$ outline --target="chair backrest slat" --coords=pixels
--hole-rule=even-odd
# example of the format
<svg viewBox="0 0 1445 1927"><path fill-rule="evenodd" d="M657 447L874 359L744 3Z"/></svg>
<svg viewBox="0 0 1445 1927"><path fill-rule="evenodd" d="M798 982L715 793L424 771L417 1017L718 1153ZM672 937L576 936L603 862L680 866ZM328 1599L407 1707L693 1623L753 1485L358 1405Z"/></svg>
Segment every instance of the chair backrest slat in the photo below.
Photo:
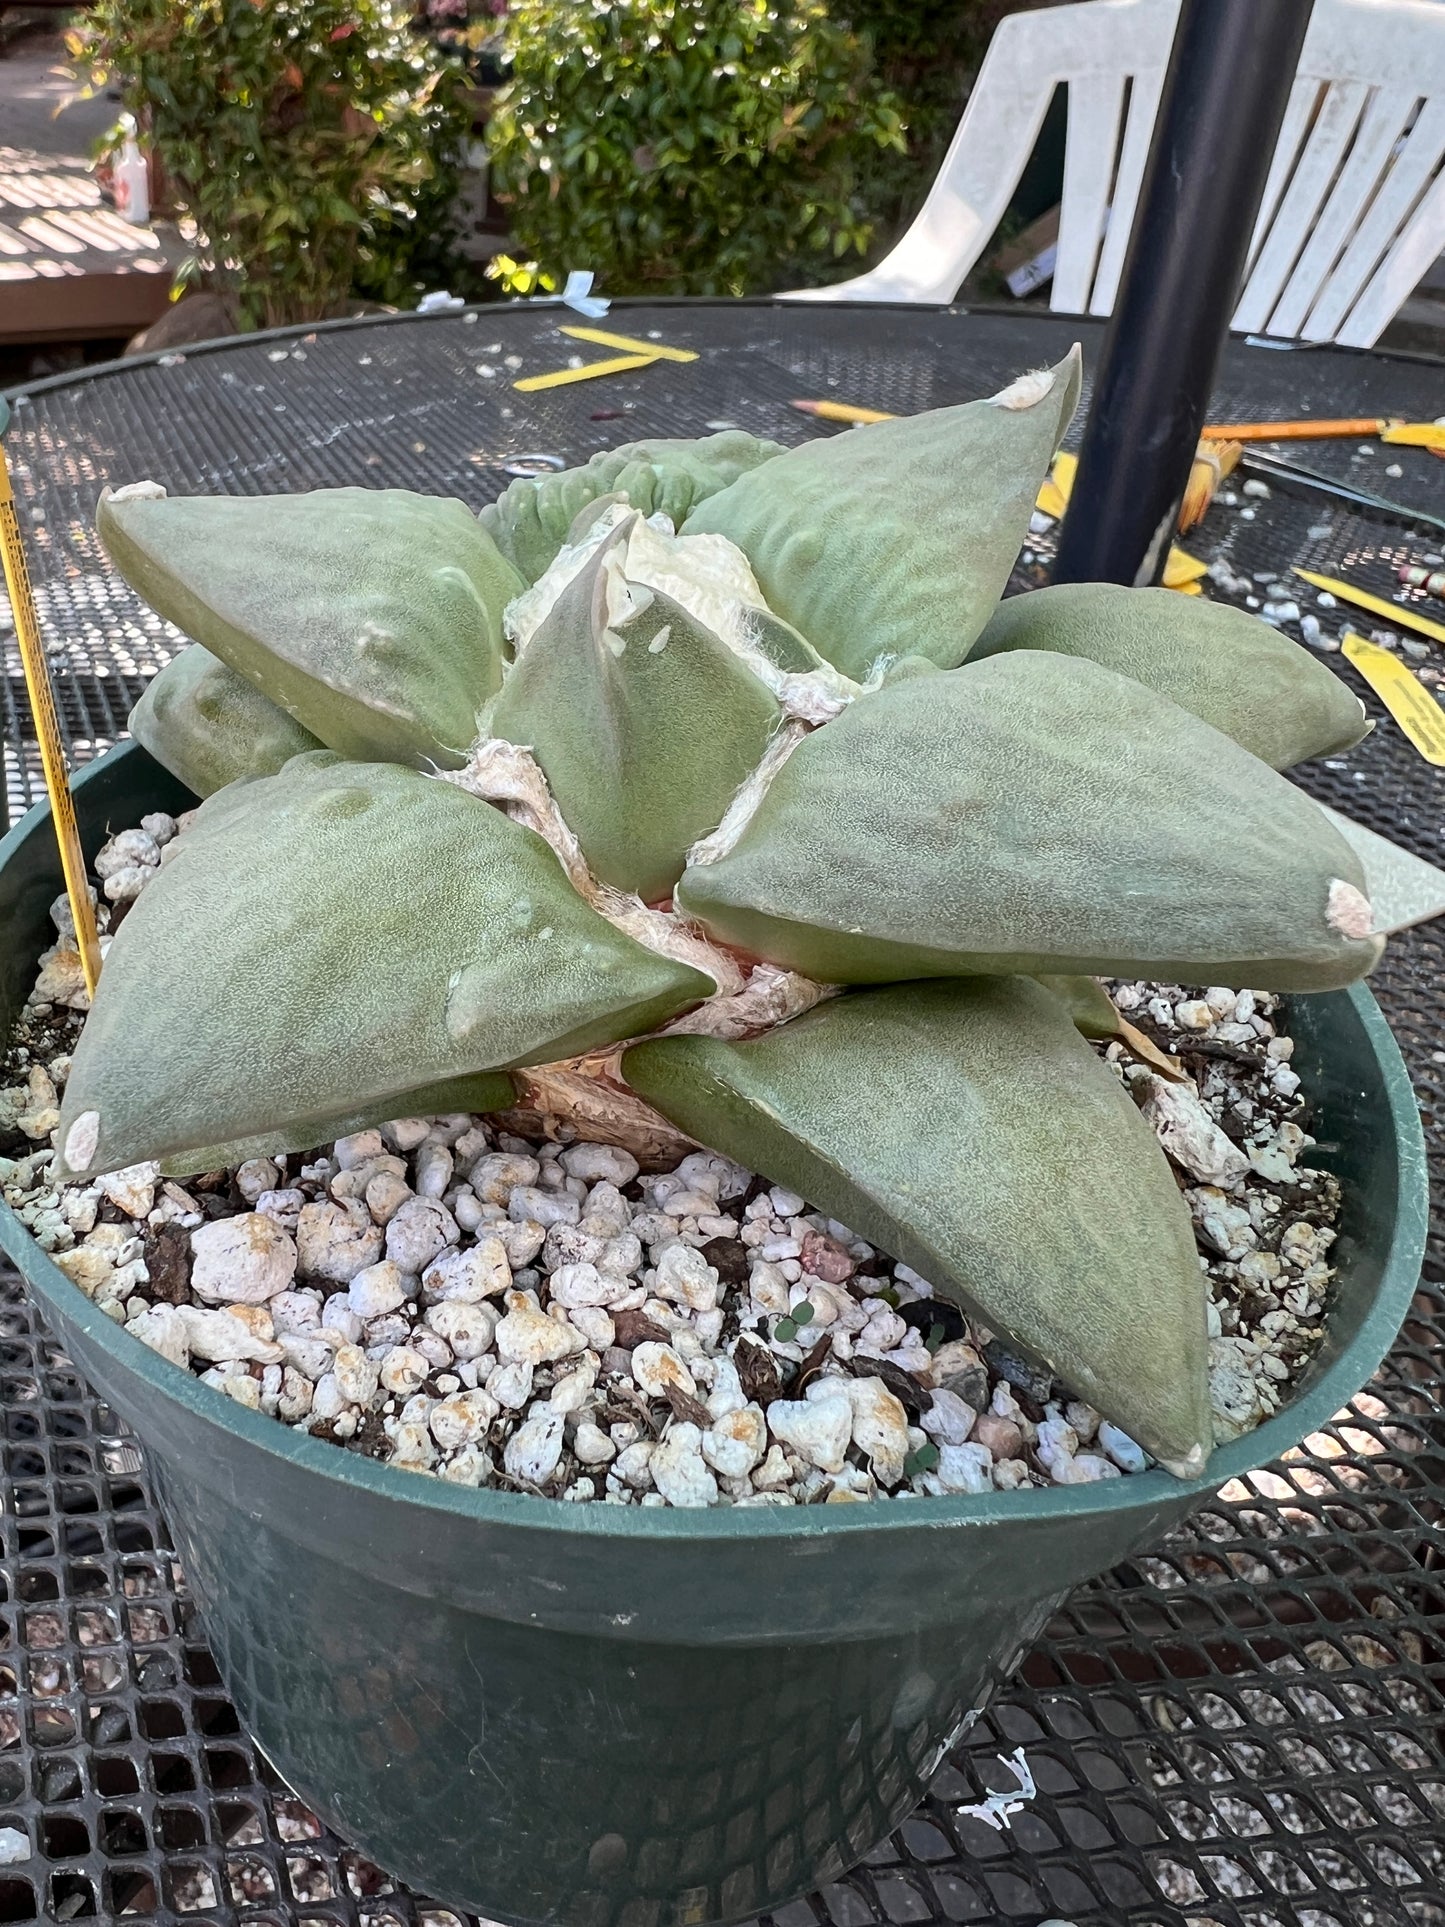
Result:
<svg viewBox="0 0 1445 1927"><path fill-rule="evenodd" d="M1362 81L1339 81L1326 88L1285 190L1248 275L1234 319L1234 327L1251 333L1266 330L1276 302L1307 245L1312 226L1333 190L1368 100L1369 90Z"/></svg>
<svg viewBox="0 0 1445 1927"><path fill-rule="evenodd" d="M1245 283L1232 323L1239 330L1365 345L1374 341L1445 245L1445 0L1316 0L1248 250ZM928 301L950 300L992 235L1023 172L1056 86L1068 87L1068 115L1059 236L1050 303L1058 311L1107 314L1117 295L1181 0L1085 0L1006 17L995 34L943 167L912 227L882 264L838 287L797 291L793 298ZM1248 128L1221 130L1221 139L1250 139Z"/></svg>
<svg viewBox="0 0 1445 1927"><path fill-rule="evenodd" d="M1371 203L1380 191L1395 149L1404 138L1421 102L1414 89L1381 88L1367 100L1348 158L1270 317L1271 333L1297 337L1353 235L1366 224ZM1382 236L1379 253L1391 236Z"/></svg>
<svg viewBox="0 0 1445 1927"><path fill-rule="evenodd" d="M1112 209L1104 238L1093 288L1087 305L1090 313L1104 316L1112 312L1128 244L1132 212L1137 203L1148 156L1163 83L1163 69L1158 67L1136 73L1133 77L1126 128L1113 196L1113 207L1127 211L1123 218L1114 218Z"/></svg>
<svg viewBox="0 0 1445 1927"><path fill-rule="evenodd" d="M1416 217L1400 234L1384 261L1380 264L1333 338L1342 345L1366 347L1374 343L1440 253L1442 235L1445 231L1445 172L1439 172L1419 205Z"/></svg>
<svg viewBox="0 0 1445 1927"><path fill-rule="evenodd" d="M1392 155L1389 168L1370 205L1299 330L1305 340L1339 339L1362 295L1413 218L1427 254L1422 268L1432 259L1431 216L1421 205L1445 161L1445 96L1424 102L1414 126L1399 151ZM1358 341L1356 331L1350 345L1369 345Z"/></svg>
<svg viewBox="0 0 1445 1927"><path fill-rule="evenodd" d="M1086 72L1069 80L1067 102L1069 134L1066 146L1057 259L1055 264L1053 304L1075 313L1087 310L1111 200L1126 91L1126 75L1122 71L1111 73Z"/></svg>

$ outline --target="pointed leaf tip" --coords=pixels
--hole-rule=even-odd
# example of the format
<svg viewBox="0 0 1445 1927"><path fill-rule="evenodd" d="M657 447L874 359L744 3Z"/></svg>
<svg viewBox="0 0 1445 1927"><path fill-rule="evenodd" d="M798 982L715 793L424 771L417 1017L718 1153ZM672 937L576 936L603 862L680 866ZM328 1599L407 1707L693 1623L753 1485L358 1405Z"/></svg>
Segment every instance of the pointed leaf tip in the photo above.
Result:
<svg viewBox="0 0 1445 1927"><path fill-rule="evenodd" d="M1074 411L1080 389L1078 350L1054 368L1011 385L1026 400L1016 404L999 397L887 421L789 450L712 496L690 514L684 532L719 532L738 544L749 558L769 606L844 673L861 682L879 657L921 656L944 668L961 663L1001 595L1027 529L1039 487Z"/></svg>
<svg viewBox="0 0 1445 1927"><path fill-rule="evenodd" d="M1205 1463L1211 1438L1207 1374L1206 1290L1188 1214L1157 1141L1117 1078L1080 1036L1055 998L1024 978L921 984L848 994L753 1042L733 1043L693 1036L651 1039L626 1051L622 1071L629 1084L689 1135L800 1194L930 1280L939 1295L955 1299L1175 1469Z"/></svg>
<svg viewBox="0 0 1445 1927"><path fill-rule="evenodd" d="M476 734L477 713L501 680L503 609L525 586L462 502L404 491L343 488L305 494L252 497L156 497L109 495L101 500L97 526L110 556L130 584L155 610L216 655L327 746L357 758L380 757L413 765L459 766Z"/></svg>
<svg viewBox="0 0 1445 1927"><path fill-rule="evenodd" d="M88 1170L109 1170L154 1158L181 1172L213 1167L241 1145L307 1148L340 1126L384 1121L427 1096L426 1109L484 1108L511 1095L493 1073L532 1062L555 1060L647 1031L711 993L712 980L636 944L581 901L543 840L454 786L393 765L349 763L324 750L292 759L279 774L228 788L213 797L118 929L67 1085L58 1141L89 1150Z"/></svg>

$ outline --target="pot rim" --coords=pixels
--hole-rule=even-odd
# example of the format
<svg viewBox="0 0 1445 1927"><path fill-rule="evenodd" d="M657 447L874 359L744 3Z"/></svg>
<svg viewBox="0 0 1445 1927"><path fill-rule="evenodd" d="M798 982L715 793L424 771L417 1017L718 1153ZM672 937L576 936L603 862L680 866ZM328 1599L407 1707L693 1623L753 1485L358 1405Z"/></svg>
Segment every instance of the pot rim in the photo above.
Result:
<svg viewBox="0 0 1445 1927"><path fill-rule="evenodd" d="M1205 1495L1282 1455L1344 1408L1372 1377L1403 1321L1419 1279L1429 1227L1426 1152L1422 1124L1400 1050L1371 991L1358 982L1342 992L1364 1028L1386 1092L1397 1147L1398 1207L1376 1297L1351 1341L1287 1406L1247 1434L1215 1448L1202 1476L1184 1481L1159 1468L1084 1485L952 1496L873 1500L858 1506L712 1507L691 1509L584 1504L453 1483L372 1460L241 1405L154 1351L95 1307L39 1247L11 1208L0 1201L0 1250L14 1262L28 1286L149 1388L235 1440L321 1479L344 1483L373 1499L422 1506L438 1515L504 1528L688 1543L759 1537L777 1540L814 1539L822 1532L847 1533L969 1527L1170 1505L1184 1497ZM0 839L0 872L50 813L42 801ZM125 742L90 764L85 774L134 747Z"/></svg>

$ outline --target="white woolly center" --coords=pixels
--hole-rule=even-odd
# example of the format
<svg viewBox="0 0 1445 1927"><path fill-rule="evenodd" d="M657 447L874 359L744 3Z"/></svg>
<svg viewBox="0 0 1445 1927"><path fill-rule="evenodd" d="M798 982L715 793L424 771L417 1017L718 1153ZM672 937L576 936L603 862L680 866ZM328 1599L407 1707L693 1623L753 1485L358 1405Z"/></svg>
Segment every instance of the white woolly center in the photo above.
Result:
<svg viewBox="0 0 1445 1927"><path fill-rule="evenodd" d="M165 487L151 480L143 480L126 485L114 490L107 489L103 492L102 499L112 502L147 499L166 499L167 491Z"/></svg>
<svg viewBox="0 0 1445 1927"><path fill-rule="evenodd" d="M1052 391L1055 379L1054 371L1046 368L1023 373L1002 390L988 399L992 405L1011 411L1025 410L1034 407L1047 398Z"/></svg>
<svg viewBox="0 0 1445 1927"><path fill-rule="evenodd" d="M697 841L688 852L687 863L691 868L718 862L733 849L755 814L777 773L810 730L801 720L789 720L775 735L757 766L740 787L716 829Z"/></svg>
<svg viewBox="0 0 1445 1927"><path fill-rule="evenodd" d="M743 642L748 611L767 607L745 554L720 534L677 535L665 513L644 518L625 503L610 503L589 526L578 542L564 546L540 579L507 607L503 617L505 631L520 656L568 584L577 576L601 544L630 519L633 526L607 563L609 629L618 629L647 605L636 597L639 589L664 593L734 649Z"/></svg>
<svg viewBox="0 0 1445 1927"><path fill-rule="evenodd" d="M807 672L780 669L760 647L761 617L771 614L744 553L722 535L678 536L665 514L646 519L623 503L612 503L597 516L577 543L564 547L538 582L508 605L503 617L506 631L520 657L560 596L602 545L611 543L601 565L604 589L604 643L616 658L626 654L626 627L650 605L657 593L664 594L717 637L775 697L786 717L817 727L835 718L860 692L860 685L826 662ZM664 627L648 647L657 654L666 646L669 634Z"/></svg>
<svg viewBox="0 0 1445 1927"><path fill-rule="evenodd" d="M796 972L787 971L768 963L754 966L743 988L738 993L717 995L663 1027L661 1035L698 1034L734 1041L776 1028L820 1002L841 994L840 987L820 984Z"/></svg>
<svg viewBox="0 0 1445 1927"><path fill-rule="evenodd" d="M600 882L590 871L576 838L558 808L543 773L528 748L495 738L476 743L463 770L440 772L437 777L480 799L503 806L507 815L543 838L553 851L573 888L591 908L643 947L712 976L719 994L732 996L744 988L744 972L730 954L715 947L690 926L671 913L649 907L638 898Z"/></svg>

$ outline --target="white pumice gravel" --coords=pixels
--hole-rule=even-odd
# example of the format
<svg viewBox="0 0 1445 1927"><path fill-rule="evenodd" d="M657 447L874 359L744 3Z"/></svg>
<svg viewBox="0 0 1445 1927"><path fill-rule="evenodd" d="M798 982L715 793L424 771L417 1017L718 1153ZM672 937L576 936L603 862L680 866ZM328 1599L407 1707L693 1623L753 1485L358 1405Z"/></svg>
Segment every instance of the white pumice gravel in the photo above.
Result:
<svg viewBox="0 0 1445 1927"><path fill-rule="evenodd" d="M0 1191L79 1289L142 1341L244 1405L345 1448L420 1474L584 1503L686 1507L788 1505L1008 1491L1132 1476L1152 1463L1132 1439L932 1292L931 1284L791 1193L708 1151L690 1153L673 1171L643 1172L627 1150L586 1141L530 1142L487 1117L400 1118L303 1155L274 1154L178 1184L145 1165L89 1184L53 1185L49 1175L59 1101L86 1004L64 899L51 910L58 934L0 1071ZM1275 996L1227 987L1117 982L1109 987L1124 1017L1180 1066L1172 1081L1117 1040L1102 1048L1174 1162L1209 1281L1212 1403L1219 1440L1244 1433L1280 1408L1322 1337L1340 1195L1334 1178L1307 1165L1309 1111ZM96 865L102 882L156 869L186 823L157 815L113 838ZM111 892L101 922L113 928L125 900Z"/></svg>

